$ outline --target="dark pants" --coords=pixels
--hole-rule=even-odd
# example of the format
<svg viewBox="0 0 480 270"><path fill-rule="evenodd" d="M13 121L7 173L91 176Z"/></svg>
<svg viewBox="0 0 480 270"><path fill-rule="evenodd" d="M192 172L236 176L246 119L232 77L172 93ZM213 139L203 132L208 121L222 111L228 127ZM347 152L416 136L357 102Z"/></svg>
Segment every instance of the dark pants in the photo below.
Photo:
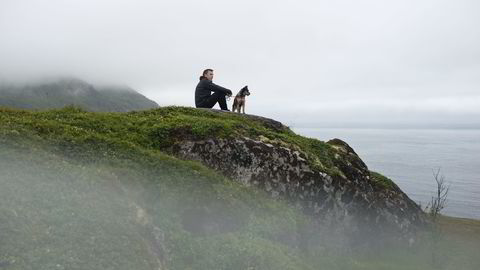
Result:
<svg viewBox="0 0 480 270"><path fill-rule="evenodd" d="M214 92L210 97L206 98L196 105L197 108L213 108L216 103L218 102L221 109L222 110L228 110L227 104L226 101L225 94L221 92Z"/></svg>

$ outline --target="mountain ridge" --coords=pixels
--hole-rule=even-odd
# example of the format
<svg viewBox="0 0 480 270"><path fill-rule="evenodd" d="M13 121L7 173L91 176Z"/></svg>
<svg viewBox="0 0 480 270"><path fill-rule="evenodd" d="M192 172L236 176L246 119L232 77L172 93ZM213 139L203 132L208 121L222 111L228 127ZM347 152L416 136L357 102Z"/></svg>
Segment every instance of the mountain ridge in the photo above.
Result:
<svg viewBox="0 0 480 270"><path fill-rule="evenodd" d="M131 88L127 86L96 86L79 79L73 78L62 78L59 79L22 85L0 85L0 106L23 109L38 109L43 110L61 108L70 105L81 107L90 111L123 112L135 110L141 110L154 108L158 108L158 104L142 95Z"/></svg>

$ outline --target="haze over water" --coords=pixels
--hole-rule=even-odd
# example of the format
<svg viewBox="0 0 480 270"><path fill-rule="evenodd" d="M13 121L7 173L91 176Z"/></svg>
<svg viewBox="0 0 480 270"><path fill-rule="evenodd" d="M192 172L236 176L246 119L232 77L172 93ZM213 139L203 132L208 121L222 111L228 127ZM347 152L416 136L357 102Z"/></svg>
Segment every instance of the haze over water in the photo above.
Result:
<svg viewBox="0 0 480 270"><path fill-rule="evenodd" d="M424 207L434 194L436 186L432 171L440 168L450 186L448 197L447 206L443 211L444 214L459 217L480 219L480 129L359 129L337 128L294 128L295 132L302 135L319 139L325 141L335 138L343 139L351 146L367 165L370 170L377 171L390 178L413 200Z"/></svg>

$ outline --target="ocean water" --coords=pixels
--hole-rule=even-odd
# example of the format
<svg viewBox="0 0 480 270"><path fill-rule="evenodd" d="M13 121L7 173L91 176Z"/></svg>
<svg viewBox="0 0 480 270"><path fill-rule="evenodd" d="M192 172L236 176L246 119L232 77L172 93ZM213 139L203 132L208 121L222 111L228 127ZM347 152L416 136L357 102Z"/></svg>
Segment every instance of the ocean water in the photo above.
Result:
<svg viewBox="0 0 480 270"><path fill-rule="evenodd" d="M441 212L447 215L460 217L480 219L480 130L464 129L361 129L327 128L293 128L294 132L301 135L326 141L336 137L348 143L362 159L371 170L381 173L390 178L414 201L424 206L430 201L436 190L436 183L433 176L433 171L439 168L446 181L450 186L446 208Z"/></svg>

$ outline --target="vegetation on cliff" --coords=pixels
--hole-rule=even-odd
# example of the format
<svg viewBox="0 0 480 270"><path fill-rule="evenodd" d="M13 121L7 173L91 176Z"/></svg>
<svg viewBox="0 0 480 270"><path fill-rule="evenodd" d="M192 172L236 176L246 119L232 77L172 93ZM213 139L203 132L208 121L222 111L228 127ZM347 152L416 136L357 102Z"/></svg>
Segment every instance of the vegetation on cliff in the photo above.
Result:
<svg viewBox="0 0 480 270"><path fill-rule="evenodd" d="M72 107L63 109L39 112L0 109L0 269L320 269L429 269L428 243L419 241L409 249L403 246L379 252L345 249L337 235L317 229L313 220L283 200L271 198L263 191L236 183L196 162L181 160L170 155L169 148L173 143L189 138L197 140L212 137L232 139L245 136L280 145L301 150L316 168L333 175L342 173L335 160L340 151L338 142L324 142L299 136L283 126L261 118L254 120L240 115L177 107L169 107L152 110L126 113L93 113ZM448 234L441 246L447 255L455 249L455 256L447 256L446 266L458 266L462 269L475 269L479 264L474 255L474 250L478 250L480 239L468 235L478 235L479 223L462 221L459 226L451 226L458 220L444 219ZM378 188L390 189L393 183L379 174L371 172L372 180L378 183Z"/></svg>

